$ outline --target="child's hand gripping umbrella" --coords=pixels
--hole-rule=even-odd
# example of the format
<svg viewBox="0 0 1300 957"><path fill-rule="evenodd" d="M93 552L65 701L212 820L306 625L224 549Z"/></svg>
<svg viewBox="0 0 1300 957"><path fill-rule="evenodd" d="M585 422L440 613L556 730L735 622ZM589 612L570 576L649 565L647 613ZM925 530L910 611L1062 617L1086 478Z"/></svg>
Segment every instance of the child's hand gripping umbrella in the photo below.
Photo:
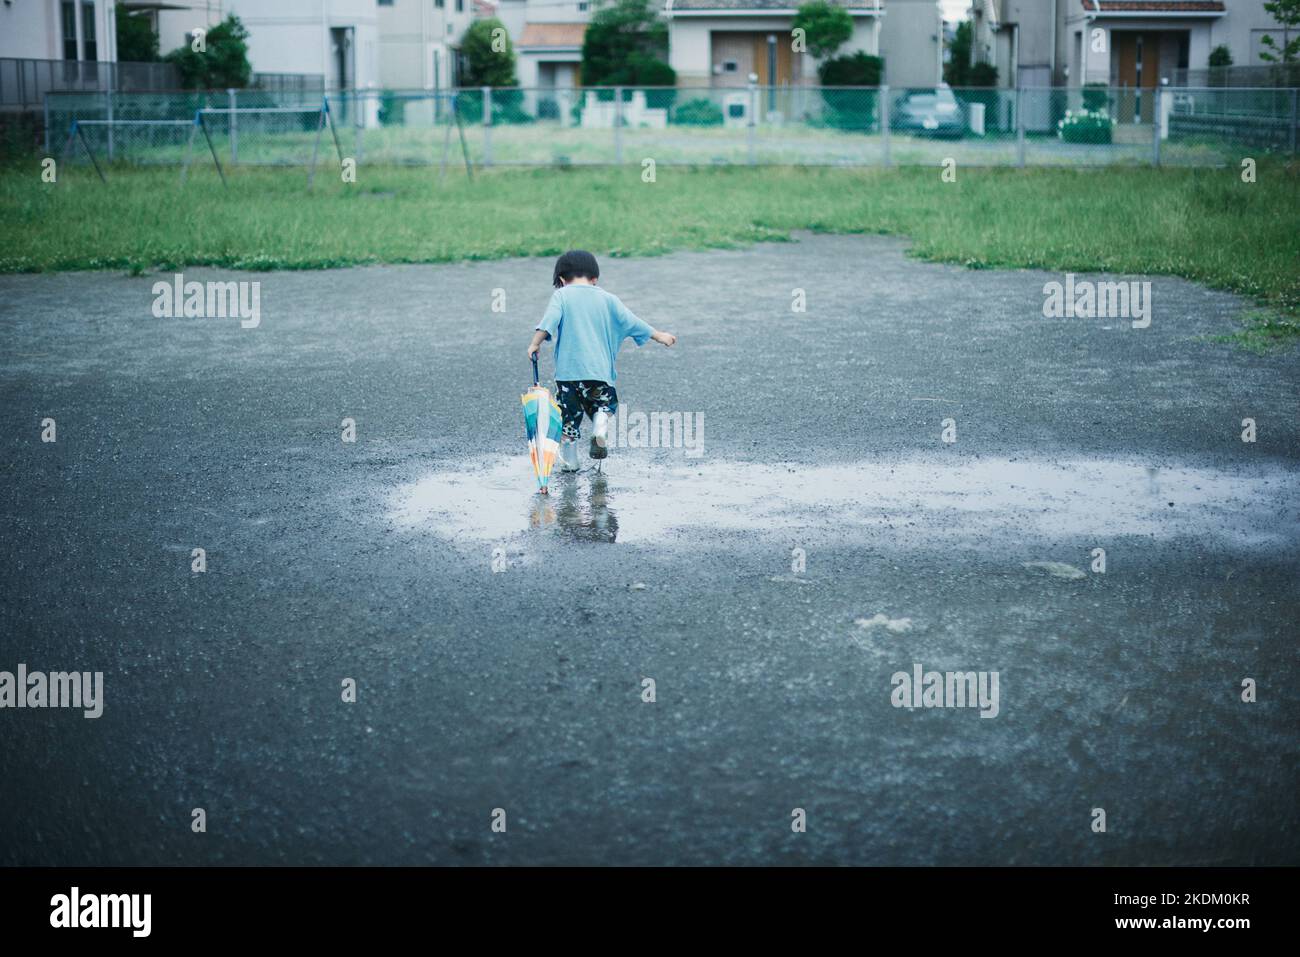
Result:
<svg viewBox="0 0 1300 957"><path fill-rule="evenodd" d="M548 390L539 383L537 356L532 355L533 386L521 396L530 455L535 472L540 494L548 494L548 484L554 461L559 449L562 429L562 417L560 409Z"/></svg>

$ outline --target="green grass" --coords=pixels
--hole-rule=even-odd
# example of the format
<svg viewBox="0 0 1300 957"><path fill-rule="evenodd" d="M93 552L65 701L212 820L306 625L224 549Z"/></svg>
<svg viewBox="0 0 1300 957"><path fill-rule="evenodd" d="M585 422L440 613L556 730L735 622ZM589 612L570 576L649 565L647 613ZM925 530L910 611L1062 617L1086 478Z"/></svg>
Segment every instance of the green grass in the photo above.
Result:
<svg viewBox="0 0 1300 957"><path fill-rule="evenodd" d="M976 267L1176 275L1242 294L1283 320L1270 326L1266 338L1295 338L1300 311L1300 166L1261 165L1256 184L1242 184L1236 169L959 169L957 183L941 183L939 169L658 168L656 183L641 182L641 167L493 170L470 181L453 170L439 187L437 168L361 168L359 185L344 185L323 169L311 194L302 169L238 169L224 191L210 169L198 170L182 191L176 169L109 170L110 182L102 186L88 168L65 169L59 185L42 184L35 167L0 173L0 272L119 268L135 272L200 264L241 269L310 269L359 264L427 262L554 255L574 245L621 257L784 240L796 229L910 236L915 256Z"/></svg>
<svg viewBox="0 0 1300 957"><path fill-rule="evenodd" d="M1241 328L1230 334L1211 337L1214 341L1235 343L1259 355L1290 345L1300 338L1300 318L1285 316L1266 309L1249 310L1241 316Z"/></svg>

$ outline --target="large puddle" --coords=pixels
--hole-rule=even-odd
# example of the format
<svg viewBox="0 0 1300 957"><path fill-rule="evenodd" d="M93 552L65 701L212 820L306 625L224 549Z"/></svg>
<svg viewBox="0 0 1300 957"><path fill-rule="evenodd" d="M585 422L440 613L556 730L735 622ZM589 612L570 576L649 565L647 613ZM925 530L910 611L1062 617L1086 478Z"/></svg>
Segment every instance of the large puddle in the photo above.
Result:
<svg viewBox="0 0 1300 957"><path fill-rule="evenodd" d="M1005 542L1007 537L1103 539L1116 536L1195 537L1240 547L1277 547L1300 542L1300 473L1271 465L1232 472L1205 468L1161 467L1097 459L1052 462L988 458L952 461L865 462L827 466L680 459L669 465L633 451L619 450L600 475L587 466L580 474L554 474L550 496L537 495L527 458L484 458L453 471L436 471L397 490L390 503L389 518L399 526L450 537L497 541L532 530L592 541L657 542L687 533L742 532L762 535L804 530L853 533L876 528L905 544Z"/></svg>

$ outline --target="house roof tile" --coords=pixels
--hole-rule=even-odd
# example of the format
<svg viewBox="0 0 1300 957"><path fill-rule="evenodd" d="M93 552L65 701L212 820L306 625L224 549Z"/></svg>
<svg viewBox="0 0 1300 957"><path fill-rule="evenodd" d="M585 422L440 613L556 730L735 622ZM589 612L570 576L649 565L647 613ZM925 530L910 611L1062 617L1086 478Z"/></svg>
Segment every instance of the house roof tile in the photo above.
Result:
<svg viewBox="0 0 1300 957"><path fill-rule="evenodd" d="M674 0L672 7L673 11L704 11L708 10L739 11L789 10L797 8L803 0ZM874 0L829 0L835 5L852 10L868 10L884 6L884 0L877 4Z"/></svg>
<svg viewBox="0 0 1300 957"><path fill-rule="evenodd" d="M569 47L582 45L587 23L529 23L525 24L517 46L522 47Z"/></svg>
<svg viewBox="0 0 1300 957"><path fill-rule="evenodd" d="M1223 13L1226 8L1222 0L1081 0L1082 7L1089 13L1141 12L1160 13L1167 12L1192 14L1201 13Z"/></svg>

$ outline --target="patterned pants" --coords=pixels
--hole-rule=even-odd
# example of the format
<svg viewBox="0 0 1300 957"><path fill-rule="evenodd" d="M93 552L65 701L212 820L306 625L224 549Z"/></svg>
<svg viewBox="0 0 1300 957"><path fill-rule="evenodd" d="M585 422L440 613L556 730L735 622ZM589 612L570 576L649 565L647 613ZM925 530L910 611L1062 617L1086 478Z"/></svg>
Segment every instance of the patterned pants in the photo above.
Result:
<svg viewBox="0 0 1300 957"><path fill-rule="evenodd" d="M575 442L580 436L580 430L584 414L592 418L601 410L611 415L616 413L618 406L617 392L611 384L597 380L577 380L557 381L557 403L562 411L563 439Z"/></svg>

